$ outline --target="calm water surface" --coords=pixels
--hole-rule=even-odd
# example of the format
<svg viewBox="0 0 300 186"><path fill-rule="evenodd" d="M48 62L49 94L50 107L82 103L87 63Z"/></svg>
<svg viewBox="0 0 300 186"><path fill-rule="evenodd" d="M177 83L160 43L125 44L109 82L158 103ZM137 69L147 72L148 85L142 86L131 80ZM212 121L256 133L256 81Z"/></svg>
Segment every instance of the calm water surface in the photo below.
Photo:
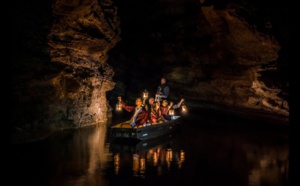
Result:
<svg viewBox="0 0 300 186"><path fill-rule="evenodd" d="M54 135L46 140L32 143L15 145L12 146L12 160L11 185L66 186L79 186L142 185L180 185L184 186L191 185L220 186L226 185L235 186L281 186L288 185L289 155L289 137L286 128L269 130L268 124L212 113L196 112L184 117L181 128L170 136L163 137L156 140L134 144L126 144L112 143L106 135L109 127L112 123L116 122L118 118L104 126L96 126L75 130L64 131Z"/></svg>

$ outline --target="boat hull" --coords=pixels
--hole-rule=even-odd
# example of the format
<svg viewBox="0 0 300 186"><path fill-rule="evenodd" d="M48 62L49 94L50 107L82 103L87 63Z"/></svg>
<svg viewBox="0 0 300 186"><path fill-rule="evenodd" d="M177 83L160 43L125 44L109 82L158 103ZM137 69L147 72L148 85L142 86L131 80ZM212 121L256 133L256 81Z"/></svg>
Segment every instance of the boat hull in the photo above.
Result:
<svg viewBox="0 0 300 186"><path fill-rule="evenodd" d="M180 120L181 120L180 116L174 116L173 119L167 122L158 124L154 124L146 126L144 126L136 128L132 128L129 123L126 123L126 122L115 125L111 127L109 132L111 140L112 139L118 139L147 140L155 138L169 134L175 130L180 124Z"/></svg>

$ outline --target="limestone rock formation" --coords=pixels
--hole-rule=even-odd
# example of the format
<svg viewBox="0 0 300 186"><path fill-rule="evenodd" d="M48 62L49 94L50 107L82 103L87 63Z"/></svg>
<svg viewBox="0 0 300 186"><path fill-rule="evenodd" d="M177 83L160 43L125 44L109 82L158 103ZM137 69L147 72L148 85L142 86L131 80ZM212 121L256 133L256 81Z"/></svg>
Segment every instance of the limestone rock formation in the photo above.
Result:
<svg viewBox="0 0 300 186"><path fill-rule="evenodd" d="M113 89L115 84L112 80L114 72L110 65L106 62L108 57L106 53L120 41L120 32L119 21L117 15L117 7L113 5L113 1L107 0L103 1L91 0L82 1L78 0L73 1L57 0L58 1L41 2L33 1L32 4L18 4L21 7L14 18L15 27L14 34L22 40L15 40L14 46L19 49L14 60L13 86L12 133L13 141L18 141L32 139L36 137L42 137L52 131L69 128L74 128L97 124L106 122L111 108L106 98L106 92ZM25 28L20 26L23 20L26 25Z"/></svg>

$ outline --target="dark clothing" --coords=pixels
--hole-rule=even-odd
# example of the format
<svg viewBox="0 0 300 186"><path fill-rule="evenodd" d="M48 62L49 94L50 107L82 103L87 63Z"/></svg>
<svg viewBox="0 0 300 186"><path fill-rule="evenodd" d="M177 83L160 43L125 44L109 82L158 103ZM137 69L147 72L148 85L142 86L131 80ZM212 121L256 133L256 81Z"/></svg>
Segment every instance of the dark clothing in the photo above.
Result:
<svg viewBox="0 0 300 186"><path fill-rule="evenodd" d="M150 118L151 112L151 106L148 102L146 105L145 103L145 108L147 112L148 116L147 122L151 122L151 116Z"/></svg>
<svg viewBox="0 0 300 186"><path fill-rule="evenodd" d="M148 117L148 113L144 107L142 107L142 109L135 118L133 118L135 114L136 109L139 109L135 106L131 106L127 105L122 101L121 102L122 106L126 111L134 113L133 114L133 115L130 121L133 122L131 121L135 120L135 123L137 126L142 125L147 122Z"/></svg>
<svg viewBox="0 0 300 186"><path fill-rule="evenodd" d="M166 84L159 86L158 85L157 94L159 94L161 99L167 99L169 95L170 89L167 83Z"/></svg>

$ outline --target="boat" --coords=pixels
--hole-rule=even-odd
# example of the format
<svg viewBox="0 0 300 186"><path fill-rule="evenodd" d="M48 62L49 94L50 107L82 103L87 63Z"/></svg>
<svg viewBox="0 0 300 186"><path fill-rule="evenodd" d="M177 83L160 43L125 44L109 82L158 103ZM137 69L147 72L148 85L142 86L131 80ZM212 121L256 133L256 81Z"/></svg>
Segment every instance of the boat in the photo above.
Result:
<svg viewBox="0 0 300 186"><path fill-rule="evenodd" d="M113 140L139 140L139 141L152 139L155 138L169 134L172 132L180 125L181 121L181 116L177 115L171 117L171 119L166 122L165 122L154 124L147 123L142 126L132 128L132 127L129 122L129 121L124 122L111 126L109 130L109 135L112 141Z"/></svg>

